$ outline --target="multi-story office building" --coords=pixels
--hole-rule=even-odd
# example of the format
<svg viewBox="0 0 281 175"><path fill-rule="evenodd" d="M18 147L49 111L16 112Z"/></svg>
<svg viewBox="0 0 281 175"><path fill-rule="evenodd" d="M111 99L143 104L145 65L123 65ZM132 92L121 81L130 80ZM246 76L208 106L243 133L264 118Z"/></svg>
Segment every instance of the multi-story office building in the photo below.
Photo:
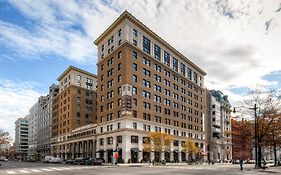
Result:
<svg viewBox="0 0 281 175"><path fill-rule="evenodd" d="M38 120L39 110L38 112L39 106L38 101L30 108L28 118L29 127L28 131L28 154L30 158L37 159L37 149L38 127Z"/></svg>
<svg viewBox="0 0 281 175"><path fill-rule="evenodd" d="M154 160L158 160L161 154L168 161L185 161L187 156L182 150L181 146L187 138L192 138L199 149L205 150L204 125L205 99L204 80L205 72L134 17L129 12L125 11L110 27L96 39L95 43L98 47L98 102L96 136L96 144L97 156L102 158L109 162L112 160L112 152L118 147L119 155L125 162L136 162ZM150 131L166 132L174 136L175 140L170 149L163 153L145 152L142 148L143 138L147 136Z"/></svg>
<svg viewBox="0 0 281 175"><path fill-rule="evenodd" d="M219 91L211 90L210 91L206 90L206 119L205 123L206 133L206 138L207 148L208 160L212 162L229 162L232 158L232 148L231 127L231 119L230 115L231 113L230 104L228 100L228 96Z"/></svg>
<svg viewBox="0 0 281 175"><path fill-rule="evenodd" d="M26 157L28 153L28 120L28 116L25 116L27 117L17 119L17 120L15 123L15 144L16 158L20 160L24 160Z"/></svg>
<svg viewBox="0 0 281 175"><path fill-rule="evenodd" d="M51 149L52 155L61 157L63 159L70 157L74 157L74 153L70 152L71 148L72 149L70 145L66 143L68 137L74 129L90 124L95 123L97 118L96 112L97 108L96 93L97 79L96 75L72 66L70 66L58 77L59 85L59 93L53 100L53 107L52 130L52 147ZM82 147L82 144L77 144L77 147Z"/></svg>
<svg viewBox="0 0 281 175"><path fill-rule="evenodd" d="M38 100L38 119L37 132L38 130L37 139L37 151L40 156L39 157L43 158L48 155L50 155L51 145L51 135L52 113L52 102L54 97L58 94L59 90L59 86L54 84L52 84L49 88L49 94L45 96L41 96Z"/></svg>

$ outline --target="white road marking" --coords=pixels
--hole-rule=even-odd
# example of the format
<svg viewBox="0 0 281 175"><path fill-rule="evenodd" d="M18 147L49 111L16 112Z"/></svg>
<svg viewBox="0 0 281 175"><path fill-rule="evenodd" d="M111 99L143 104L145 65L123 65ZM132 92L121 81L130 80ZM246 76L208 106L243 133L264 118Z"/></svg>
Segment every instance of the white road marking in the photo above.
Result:
<svg viewBox="0 0 281 175"><path fill-rule="evenodd" d="M24 173L29 173L29 171L23 170L19 170L19 172Z"/></svg>
<svg viewBox="0 0 281 175"><path fill-rule="evenodd" d="M42 169L40 170L47 171L52 171L54 170L46 169Z"/></svg>
<svg viewBox="0 0 281 175"><path fill-rule="evenodd" d="M54 167L50 168L54 170L59 170L59 171L63 169L57 168L52 168Z"/></svg>
<svg viewBox="0 0 281 175"><path fill-rule="evenodd" d="M12 171L5 171L9 174L16 174L16 172Z"/></svg>
<svg viewBox="0 0 281 175"><path fill-rule="evenodd" d="M42 172L42 171L34 169L33 169L29 171L36 172Z"/></svg>

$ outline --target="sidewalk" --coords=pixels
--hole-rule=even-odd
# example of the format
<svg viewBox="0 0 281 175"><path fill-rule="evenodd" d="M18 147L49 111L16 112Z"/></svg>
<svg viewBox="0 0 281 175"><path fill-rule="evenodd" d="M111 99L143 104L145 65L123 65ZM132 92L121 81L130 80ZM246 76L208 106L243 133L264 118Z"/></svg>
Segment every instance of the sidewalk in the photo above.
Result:
<svg viewBox="0 0 281 175"><path fill-rule="evenodd" d="M252 171L263 172L264 172L272 174L281 174L281 166L276 166L278 167L269 167L264 170L262 169L255 169Z"/></svg>

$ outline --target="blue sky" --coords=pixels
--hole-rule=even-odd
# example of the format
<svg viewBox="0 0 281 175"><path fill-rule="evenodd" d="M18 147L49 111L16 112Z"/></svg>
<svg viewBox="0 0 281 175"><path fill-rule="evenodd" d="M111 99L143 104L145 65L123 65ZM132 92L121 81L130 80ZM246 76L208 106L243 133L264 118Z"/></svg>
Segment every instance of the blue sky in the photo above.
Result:
<svg viewBox="0 0 281 175"><path fill-rule="evenodd" d="M49 87L52 83L57 83L56 79L70 64L96 74L97 49L93 42L123 11L127 10L200 67L208 73L205 79L205 87L220 90L229 96L232 103L236 104L244 98L249 89L259 86L272 89L281 90L281 53L280 49L281 41L280 27L281 15L281 1L275 0L224 0L220 1L216 0L179 1L167 0L163 1L159 0L144 1L140 0L133 1L127 0L96 1L62 0L58 1L52 0L34 1L24 0L20 1L12 0L0 0L0 126L14 135L14 121L18 118L27 115L29 109L35 102L40 95L46 95Z"/></svg>

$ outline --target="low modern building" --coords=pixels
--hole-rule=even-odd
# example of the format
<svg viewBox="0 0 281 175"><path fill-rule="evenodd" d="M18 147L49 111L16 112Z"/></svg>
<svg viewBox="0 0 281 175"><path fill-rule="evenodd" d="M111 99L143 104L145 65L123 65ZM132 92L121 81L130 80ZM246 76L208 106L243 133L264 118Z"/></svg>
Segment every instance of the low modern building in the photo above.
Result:
<svg viewBox="0 0 281 175"><path fill-rule="evenodd" d="M28 116L27 116L23 118L19 118L15 123L15 150L16 158L21 160L25 160L27 156L28 152L28 120Z"/></svg>
<svg viewBox="0 0 281 175"><path fill-rule="evenodd" d="M97 76L91 73L72 66L70 66L58 77L59 85L59 94L53 99L53 103L52 134L52 145L51 152L53 156L62 157L60 158L64 159L68 158L70 148L68 147L71 145L65 144L70 134L77 128L94 123L96 123L97 119L97 94L96 90L97 84Z"/></svg>
<svg viewBox="0 0 281 175"><path fill-rule="evenodd" d="M208 160L212 162L230 162L232 159L232 149L231 126L231 110L230 108L231 106L228 100L228 96L219 91L211 90L206 90L206 116L205 120L206 136L207 152L208 156Z"/></svg>

